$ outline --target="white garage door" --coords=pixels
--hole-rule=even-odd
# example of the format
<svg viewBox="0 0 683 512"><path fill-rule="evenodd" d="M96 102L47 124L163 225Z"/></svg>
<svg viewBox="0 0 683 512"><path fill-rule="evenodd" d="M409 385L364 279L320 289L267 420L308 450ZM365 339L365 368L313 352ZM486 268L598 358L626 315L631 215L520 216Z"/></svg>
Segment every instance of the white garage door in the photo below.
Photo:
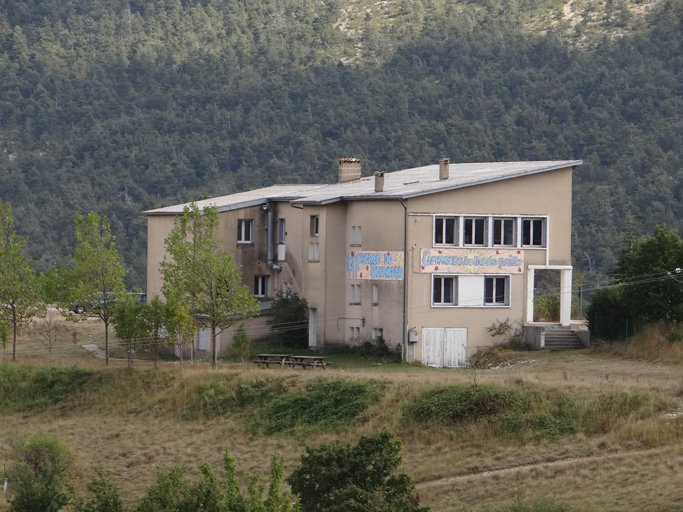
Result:
<svg viewBox="0 0 683 512"><path fill-rule="evenodd" d="M462 367L466 365L467 343L467 328L424 328L422 331L422 363L429 366L442 367Z"/></svg>

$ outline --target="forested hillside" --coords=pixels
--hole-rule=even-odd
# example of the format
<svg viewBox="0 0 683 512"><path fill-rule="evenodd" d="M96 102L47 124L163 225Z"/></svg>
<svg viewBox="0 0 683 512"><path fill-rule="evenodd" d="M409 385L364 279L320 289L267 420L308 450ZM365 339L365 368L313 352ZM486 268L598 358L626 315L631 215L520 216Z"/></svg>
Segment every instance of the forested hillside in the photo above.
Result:
<svg viewBox="0 0 683 512"><path fill-rule="evenodd" d="M454 162L531 159L584 159L575 176L573 249L577 265L590 270L609 270L626 221L631 217L644 233L663 223L682 234L683 200L683 0L661 0L657 5L608 0L577 4L538 0L397 0L392 2L284 0L3 0L0 23L0 198L12 204L20 233L29 237L29 251L43 270L63 260L73 247L73 215L93 210L110 217L123 258L131 270L129 286L144 286L146 221L141 211L204 196L213 196L281 182L325 182L336 178L336 157L362 157L365 173L431 163L446 155Z"/></svg>

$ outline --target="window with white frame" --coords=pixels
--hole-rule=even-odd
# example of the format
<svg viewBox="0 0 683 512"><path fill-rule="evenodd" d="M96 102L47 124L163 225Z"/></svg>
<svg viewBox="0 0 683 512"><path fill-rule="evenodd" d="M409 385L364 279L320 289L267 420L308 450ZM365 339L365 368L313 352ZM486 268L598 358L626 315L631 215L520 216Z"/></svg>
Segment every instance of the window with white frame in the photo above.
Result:
<svg viewBox="0 0 683 512"><path fill-rule="evenodd" d="M433 275L433 299L432 304L438 306L453 306L457 305L457 276L443 276Z"/></svg>
<svg viewBox="0 0 683 512"><path fill-rule="evenodd" d="M258 297L267 297L268 277L270 276L254 276L254 295Z"/></svg>
<svg viewBox="0 0 683 512"><path fill-rule="evenodd" d="M489 276L485 278L484 303L486 305L490 305L505 306L509 305L509 276Z"/></svg>
<svg viewBox="0 0 683 512"><path fill-rule="evenodd" d="M516 219L512 218L493 218L493 246L516 246Z"/></svg>
<svg viewBox="0 0 683 512"><path fill-rule="evenodd" d="M378 285L373 285L372 291L373 293L372 300L372 304L374 305L378 305L378 298L379 294Z"/></svg>
<svg viewBox="0 0 683 512"><path fill-rule="evenodd" d="M359 341L360 339L360 327L350 327L350 338L349 336L350 341Z"/></svg>
<svg viewBox="0 0 683 512"><path fill-rule="evenodd" d="M467 217L464 219L463 240L463 244L467 246L483 246L487 245L487 218L483 217Z"/></svg>
<svg viewBox="0 0 683 512"><path fill-rule="evenodd" d="M286 220L284 219L279 219L278 224L278 244L283 244L285 243L286 233Z"/></svg>
<svg viewBox="0 0 683 512"><path fill-rule="evenodd" d="M249 219L239 219L238 222L238 228L237 237L238 243L253 243L253 220Z"/></svg>
<svg viewBox="0 0 683 512"><path fill-rule="evenodd" d="M545 247L546 243L546 218L522 218L522 247Z"/></svg>
<svg viewBox="0 0 683 512"><path fill-rule="evenodd" d="M362 243L362 241L361 226L351 226L351 234L350 245L355 246L360 246Z"/></svg>
<svg viewBox="0 0 683 512"><path fill-rule="evenodd" d="M319 262L319 243L317 242L310 242L309 245L309 262Z"/></svg>
<svg viewBox="0 0 683 512"><path fill-rule="evenodd" d="M438 216L434 218L434 245L458 245L459 241L458 234L459 217L440 217Z"/></svg>
<svg viewBox="0 0 683 512"><path fill-rule="evenodd" d="M373 328L372 333L372 339L375 340L380 339L378 338L383 338L383 329L381 328Z"/></svg>
<svg viewBox="0 0 683 512"><path fill-rule="evenodd" d="M350 287L350 294L349 303L352 304L357 304L355 305L361 304L361 285L357 284L351 284Z"/></svg>

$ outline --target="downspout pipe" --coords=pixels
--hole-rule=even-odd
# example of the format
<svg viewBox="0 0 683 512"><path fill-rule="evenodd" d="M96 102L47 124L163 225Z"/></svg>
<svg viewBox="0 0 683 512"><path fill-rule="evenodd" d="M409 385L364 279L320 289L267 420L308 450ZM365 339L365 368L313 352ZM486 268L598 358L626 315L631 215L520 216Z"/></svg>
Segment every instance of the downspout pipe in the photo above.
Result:
<svg viewBox="0 0 683 512"><path fill-rule="evenodd" d="M272 204L269 200L265 205L267 210L267 261L268 267L277 272L281 272L282 266L275 263L274 258L274 244L275 228L274 209Z"/></svg>
<svg viewBox="0 0 683 512"><path fill-rule="evenodd" d="M408 359L408 354L406 340L407 335L406 314L407 281L408 277L407 254L407 207L401 198L399 201L404 210L404 221L403 244L404 263L403 276L403 310L402 343L403 359L407 361Z"/></svg>

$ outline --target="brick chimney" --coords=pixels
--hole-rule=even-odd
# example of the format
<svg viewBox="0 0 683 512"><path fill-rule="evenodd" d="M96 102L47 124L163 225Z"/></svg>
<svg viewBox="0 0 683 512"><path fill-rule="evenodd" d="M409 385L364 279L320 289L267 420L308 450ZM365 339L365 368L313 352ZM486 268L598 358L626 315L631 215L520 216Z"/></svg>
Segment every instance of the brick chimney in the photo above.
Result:
<svg viewBox="0 0 683 512"><path fill-rule="evenodd" d="M339 158L339 175L338 180L340 183L357 179L360 179L361 175L361 160L357 158Z"/></svg>
<svg viewBox="0 0 683 512"><path fill-rule="evenodd" d="M449 178L450 165L449 160L448 158L442 158L439 162L439 179L443 180Z"/></svg>
<svg viewBox="0 0 683 512"><path fill-rule="evenodd" d="M375 191L376 193L383 192L384 188L385 172L383 171L378 171L374 173L375 181Z"/></svg>

